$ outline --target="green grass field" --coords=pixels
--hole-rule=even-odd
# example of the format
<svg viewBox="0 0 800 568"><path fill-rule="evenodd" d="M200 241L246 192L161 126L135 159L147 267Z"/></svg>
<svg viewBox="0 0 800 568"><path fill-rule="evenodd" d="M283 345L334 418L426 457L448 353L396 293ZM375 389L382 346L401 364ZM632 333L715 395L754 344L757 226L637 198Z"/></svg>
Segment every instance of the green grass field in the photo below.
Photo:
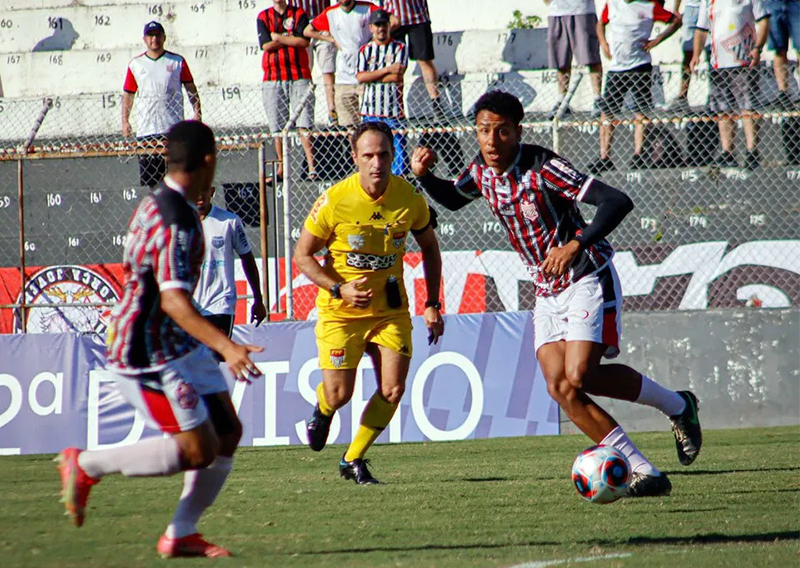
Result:
<svg viewBox="0 0 800 568"><path fill-rule="evenodd" d="M363 488L339 478L336 466L343 448L333 446L316 455L306 448L243 449L223 494L201 524L201 530L213 541L233 549L233 559L185 559L168 561L178 565L187 563L238 566L478 567L545 566L618 567L783 567L800 565L800 427L706 431L704 451L695 464L685 469L678 464L670 432L638 434L633 437L655 464L670 475L674 488L671 497L620 501L603 507L584 502L572 487L569 474L573 457L589 443L584 436L539 437L375 446L371 452L373 473L386 484ZM59 482L50 456L0 457L0 566L104 567L164 565L155 553L155 542L167 523L180 491L181 477L146 479L107 478L93 490L85 526L77 530L64 516L58 498Z"/></svg>

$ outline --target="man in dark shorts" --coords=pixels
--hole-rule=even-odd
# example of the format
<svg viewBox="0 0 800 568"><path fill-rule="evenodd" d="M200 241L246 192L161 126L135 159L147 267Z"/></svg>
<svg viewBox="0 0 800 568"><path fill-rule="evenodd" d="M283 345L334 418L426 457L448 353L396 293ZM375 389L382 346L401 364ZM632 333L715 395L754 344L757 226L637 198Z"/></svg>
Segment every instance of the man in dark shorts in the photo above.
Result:
<svg viewBox="0 0 800 568"><path fill-rule="evenodd" d="M634 155L629 167L633 169L641 169L650 166L641 153L644 145L645 126L643 122L651 107L652 68L650 51L677 31L681 25L681 17L664 9L658 2L630 2L626 0L608 0L597 26L598 37L603 55L611 61L601 105L600 158L589 166L589 173L596 174L616 168L610 156L615 126L612 121L620 110L628 92L632 93L634 101L635 124L634 135ZM655 20L668 24L655 39L650 39Z"/></svg>
<svg viewBox="0 0 800 568"><path fill-rule="evenodd" d="M186 91L194 111L194 120L202 121L200 100L193 77L183 56L166 50L164 46L166 39L165 30L159 22L151 21L144 26L143 40L148 50L133 58L129 63L123 89L122 112L122 133L126 138L131 136L133 131L129 120L135 96L137 112L136 140L146 146L151 144L154 149L162 144L170 127L184 119L182 86ZM139 171L140 185L154 188L166 174L166 164L161 152L139 154Z"/></svg>
<svg viewBox="0 0 800 568"><path fill-rule="evenodd" d="M427 0L385 0L383 7L391 16L390 27L393 38L405 43L408 47L408 58L417 61L437 118L443 118L445 106L440 95L437 70L434 64L434 56L433 37Z"/></svg>
<svg viewBox="0 0 800 568"><path fill-rule="evenodd" d="M690 65L693 72L699 62L699 53L710 33L711 40L710 107L713 112L721 114L718 125L722 150L717 163L724 167L738 167L738 162L733 154L735 127L734 119L728 113L741 113L746 142L745 167L752 171L759 167L758 140L758 125L752 116L759 97L757 67L769 34L769 14L760 0L717 0L710 2L702 0L694 39L695 45L694 55Z"/></svg>
<svg viewBox="0 0 800 568"><path fill-rule="evenodd" d="M567 160L540 146L521 144L523 107L517 98L508 93L493 90L483 95L475 105L479 154L455 182L438 178L429 171L437 158L429 148L417 147L412 155L412 170L429 196L452 212L483 198L498 222L506 229L509 241L527 267L535 286L536 302L533 317L536 356L546 380L549 393L575 425L597 444L612 445L627 456L633 473L628 497L669 496L672 483L634 445L620 425L589 396L609 397L654 407L671 418L679 462L689 466L697 457L703 440L697 413L697 399L690 391L671 391L624 364L600 364L602 358L613 358L619 354L622 292L611 258L614 250L605 238L634 207L626 194L575 169ZM597 207L591 223L585 223L578 208L578 202Z"/></svg>
<svg viewBox="0 0 800 568"><path fill-rule="evenodd" d="M595 98L592 109L592 116L596 118L600 116L599 102L602 78L602 65L596 28L597 20L594 0L544 0L549 7L547 34L548 58L549 67L557 71L559 97L548 118L553 119L566 95L570 79L573 55L579 65L589 67L592 90ZM570 112L568 106L564 113Z"/></svg>

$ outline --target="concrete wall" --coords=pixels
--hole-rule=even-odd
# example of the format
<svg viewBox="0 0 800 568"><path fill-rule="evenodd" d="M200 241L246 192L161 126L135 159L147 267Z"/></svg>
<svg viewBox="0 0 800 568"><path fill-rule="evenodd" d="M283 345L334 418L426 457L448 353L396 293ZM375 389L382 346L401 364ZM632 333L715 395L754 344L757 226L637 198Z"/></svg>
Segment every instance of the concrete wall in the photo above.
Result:
<svg viewBox="0 0 800 568"><path fill-rule="evenodd" d="M615 362L625 363L672 389L693 391L699 398L701 423L706 428L722 428L800 424L800 309L781 310L713 310L698 312L651 312L625 313L623 319L623 352ZM611 413L627 431L667 430L670 422L657 410L629 403L598 398L598 403ZM563 430L567 432L577 431L570 423L564 423Z"/></svg>
<svg viewBox="0 0 800 568"><path fill-rule="evenodd" d="M205 0L161 2L134 0L5 0L0 8L0 97L31 97L120 91L127 63L132 56L143 51L141 32L144 23L153 19L163 21L167 32L167 48L186 56L200 86L256 85L261 81L260 52L257 45L255 19L258 12L271 2L264 0ZM543 3L524 0L467 1L463 0L430 0L432 23L436 35L437 64L443 73L482 74L537 69L546 65L546 51L543 36L547 10ZM510 34L506 28L515 9L542 17L543 24L539 34ZM678 39L674 37L654 53L655 62L677 62L681 56ZM413 76L420 74L413 65L409 72Z"/></svg>

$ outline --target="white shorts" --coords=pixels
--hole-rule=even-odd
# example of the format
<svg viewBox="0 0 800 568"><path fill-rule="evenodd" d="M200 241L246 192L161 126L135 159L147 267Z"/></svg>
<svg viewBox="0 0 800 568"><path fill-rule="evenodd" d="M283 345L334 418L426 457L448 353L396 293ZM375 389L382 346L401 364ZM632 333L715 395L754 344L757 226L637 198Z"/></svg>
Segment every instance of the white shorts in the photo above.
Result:
<svg viewBox="0 0 800 568"><path fill-rule="evenodd" d="M165 367L158 371L128 374L109 369L114 376L116 385L119 391L131 405L145 417L149 426L171 434L189 430L198 426L209 419L208 409L202 399L204 395L228 391L228 386L217 362L208 348L201 346L183 357L169 362Z"/></svg>
<svg viewBox="0 0 800 568"><path fill-rule="evenodd" d="M614 358L619 354L619 341L621 326L622 293L618 277L613 265L610 263L598 271L581 279L556 296L537 297L533 314L535 351L545 344L560 341L588 341L602 344L607 347L603 357Z"/></svg>

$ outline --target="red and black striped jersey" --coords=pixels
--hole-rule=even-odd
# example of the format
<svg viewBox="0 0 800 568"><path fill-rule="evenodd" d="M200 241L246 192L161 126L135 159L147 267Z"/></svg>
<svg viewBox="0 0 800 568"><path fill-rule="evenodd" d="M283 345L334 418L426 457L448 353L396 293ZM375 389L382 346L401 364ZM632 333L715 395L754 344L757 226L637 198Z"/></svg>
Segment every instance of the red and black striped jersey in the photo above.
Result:
<svg viewBox="0 0 800 568"><path fill-rule="evenodd" d="M291 0L288 4L301 8L306 14L310 21L331 5L330 0Z"/></svg>
<svg viewBox="0 0 800 568"><path fill-rule="evenodd" d="M262 58L262 67L264 71L263 81L292 81L302 79L310 79L311 75L308 52L306 48L283 46L273 51L264 51ZM262 11L257 18L257 29L259 45L262 49L265 44L272 41L271 33L275 33L303 38L303 33L309 22L308 16L304 10L293 5L288 5L283 15L272 8Z"/></svg>
<svg viewBox="0 0 800 568"><path fill-rule="evenodd" d="M603 239L583 249L569 270L559 277L552 277L541 272L540 267L551 249L565 244L581 233L587 225L577 206L593 181L592 177L578 171L566 160L548 149L534 145L521 145L518 155L512 165L503 174L498 174L485 163L480 153L455 183L456 189L466 198L474 200L483 197L488 201L491 211L507 232L511 245L520 256L533 277L538 296L548 296L557 294L579 279L602 268L613 257L613 249L607 240Z"/></svg>
<svg viewBox="0 0 800 568"><path fill-rule="evenodd" d="M161 292L170 289L183 289L191 296L199 278L204 252L204 241L202 227L196 209L186 201L181 188L167 178L153 192L144 197L135 210L128 227L123 258L124 281L122 298L112 311L107 338L107 358L109 366L121 372L137 373L159 369L172 360L182 357L198 347L199 343L161 309Z"/></svg>
<svg viewBox="0 0 800 568"><path fill-rule="evenodd" d="M430 22L430 18L427 0L384 0L383 5L384 9L398 18L401 26L405 26Z"/></svg>

